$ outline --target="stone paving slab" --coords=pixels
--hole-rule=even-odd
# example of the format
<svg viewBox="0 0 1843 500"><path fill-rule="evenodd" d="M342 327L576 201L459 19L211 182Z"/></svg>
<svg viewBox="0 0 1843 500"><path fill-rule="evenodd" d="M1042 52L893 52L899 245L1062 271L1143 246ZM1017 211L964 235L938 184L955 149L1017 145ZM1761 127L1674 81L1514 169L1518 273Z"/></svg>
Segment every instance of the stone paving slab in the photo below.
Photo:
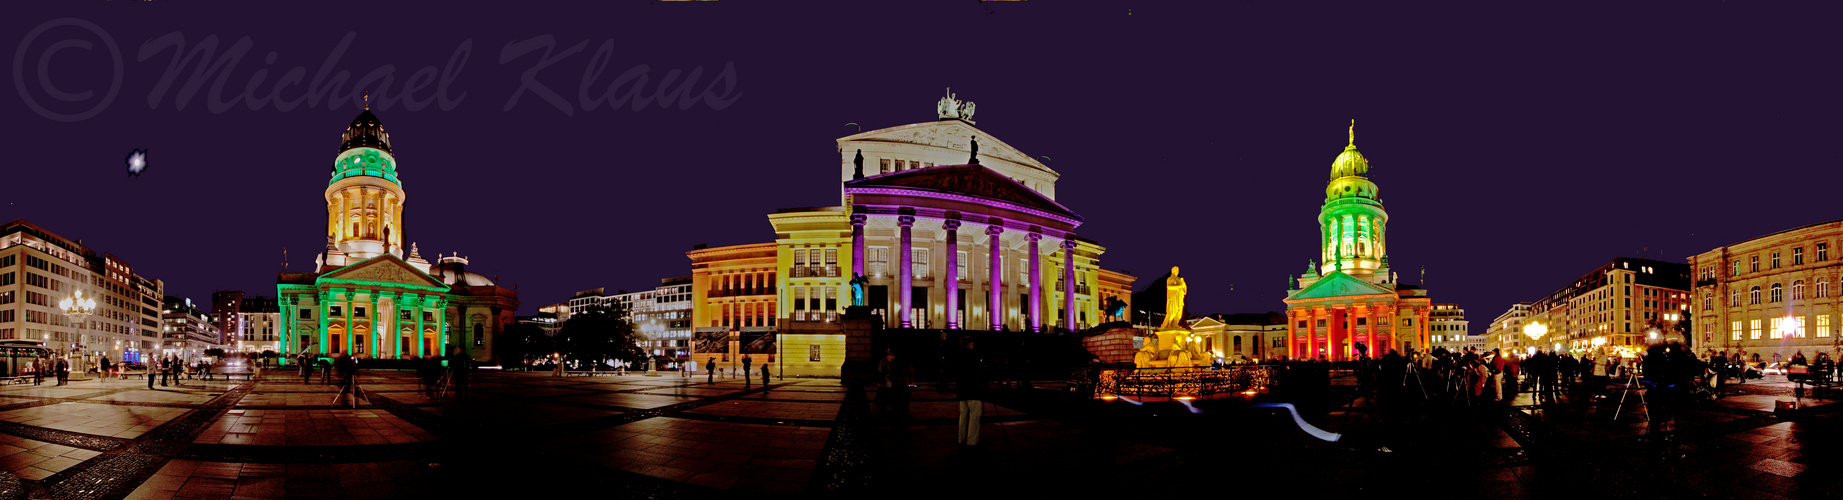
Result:
<svg viewBox="0 0 1843 500"><path fill-rule="evenodd" d="M189 411L181 408L130 406L84 403L61 403L52 405L0 412L0 420L35 427L122 438L132 438Z"/></svg>

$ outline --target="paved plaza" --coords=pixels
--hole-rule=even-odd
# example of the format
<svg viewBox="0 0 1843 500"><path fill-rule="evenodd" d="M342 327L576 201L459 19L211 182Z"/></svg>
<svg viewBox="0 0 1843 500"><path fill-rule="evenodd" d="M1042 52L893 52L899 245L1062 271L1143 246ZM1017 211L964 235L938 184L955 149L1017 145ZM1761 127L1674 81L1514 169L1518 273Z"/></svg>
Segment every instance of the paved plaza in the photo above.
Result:
<svg viewBox="0 0 1843 500"><path fill-rule="evenodd" d="M1775 412L1775 402L1791 393L1783 381L1740 385L1717 403L1647 404L1634 393L1624 405L1577 391L1543 403L1524 393L1508 406L1367 396L1349 385L1334 384L1306 415L1309 423L1344 435L1335 443L1312 438L1279 409L1251 407L1244 401L1146 402L1071 400L1055 384L997 389L986 407L981 447L964 451L955 445L957 405L951 394L925 387L915 391L907 418L879 410L874 391L854 391L831 379L778 379L767 385L641 374L553 377L548 373L482 373L462 400L432 400L421 393L410 372L364 371L359 404L334 405L335 388L274 371L254 381L196 381L148 390L143 380L78 380L66 385L0 387L0 498L449 498L579 492L614 498L745 498L880 495L900 498L1023 494L1120 495L1199 488L1259 492L1414 494L1418 498L1808 498L1834 495L1843 484L1826 452L1841 438L1830 400L1807 398L1797 420Z"/></svg>

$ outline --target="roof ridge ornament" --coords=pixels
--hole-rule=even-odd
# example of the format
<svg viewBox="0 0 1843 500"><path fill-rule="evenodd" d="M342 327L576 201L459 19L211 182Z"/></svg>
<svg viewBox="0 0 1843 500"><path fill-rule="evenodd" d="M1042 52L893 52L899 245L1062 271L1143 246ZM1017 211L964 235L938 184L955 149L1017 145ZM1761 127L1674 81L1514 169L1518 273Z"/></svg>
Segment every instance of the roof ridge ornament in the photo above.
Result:
<svg viewBox="0 0 1843 500"><path fill-rule="evenodd" d="M369 105L368 92L363 94L364 110L369 110Z"/></svg>

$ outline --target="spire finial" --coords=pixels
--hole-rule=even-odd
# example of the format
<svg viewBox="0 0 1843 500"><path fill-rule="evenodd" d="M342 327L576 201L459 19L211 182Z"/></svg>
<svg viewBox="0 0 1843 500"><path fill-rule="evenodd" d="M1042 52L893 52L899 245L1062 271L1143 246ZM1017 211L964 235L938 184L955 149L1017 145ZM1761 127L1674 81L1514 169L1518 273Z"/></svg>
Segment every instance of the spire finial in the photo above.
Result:
<svg viewBox="0 0 1843 500"><path fill-rule="evenodd" d="M1352 119L1349 131L1349 144L1347 145L1354 147L1354 119Z"/></svg>
<svg viewBox="0 0 1843 500"><path fill-rule="evenodd" d="M369 109L369 105L368 92L363 94L365 95L363 97L364 101L364 109L367 110ZM1353 122L1354 124L1354 119Z"/></svg>

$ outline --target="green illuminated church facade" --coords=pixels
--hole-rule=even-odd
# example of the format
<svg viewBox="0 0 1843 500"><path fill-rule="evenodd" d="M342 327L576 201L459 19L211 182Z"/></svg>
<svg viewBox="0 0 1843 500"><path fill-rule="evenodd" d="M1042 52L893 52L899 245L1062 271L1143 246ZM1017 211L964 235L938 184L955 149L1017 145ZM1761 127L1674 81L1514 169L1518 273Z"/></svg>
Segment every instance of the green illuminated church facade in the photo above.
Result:
<svg viewBox="0 0 1843 500"><path fill-rule="evenodd" d="M1347 361L1364 355L1375 357L1393 350L1405 355L1412 351L1427 351L1427 322L1433 307L1425 289L1398 283L1389 268L1386 233L1389 217L1380 200L1378 185L1371 180L1369 162L1354 146L1354 121L1347 147L1334 160L1318 220L1320 235L1320 258L1298 277L1298 286L1289 286L1287 299L1289 335L1285 345L1270 351L1293 359L1316 358Z"/></svg>
<svg viewBox="0 0 1843 500"><path fill-rule="evenodd" d="M327 244L310 272L282 272L276 281L284 333L278 342L282 357L289 358L303 352L318 356L342 353L361 359L413 359L454 354L483 362L494 361L493 340L512 320L519 303L516 292L499 286L493 280L466 270L468 259L459 255L443 256L433 264L421 256L415 245L403 245L403 208L406 197L390 141L379 120L367 107L346 129L324 194L327 217L324 229Z"/></svg>

